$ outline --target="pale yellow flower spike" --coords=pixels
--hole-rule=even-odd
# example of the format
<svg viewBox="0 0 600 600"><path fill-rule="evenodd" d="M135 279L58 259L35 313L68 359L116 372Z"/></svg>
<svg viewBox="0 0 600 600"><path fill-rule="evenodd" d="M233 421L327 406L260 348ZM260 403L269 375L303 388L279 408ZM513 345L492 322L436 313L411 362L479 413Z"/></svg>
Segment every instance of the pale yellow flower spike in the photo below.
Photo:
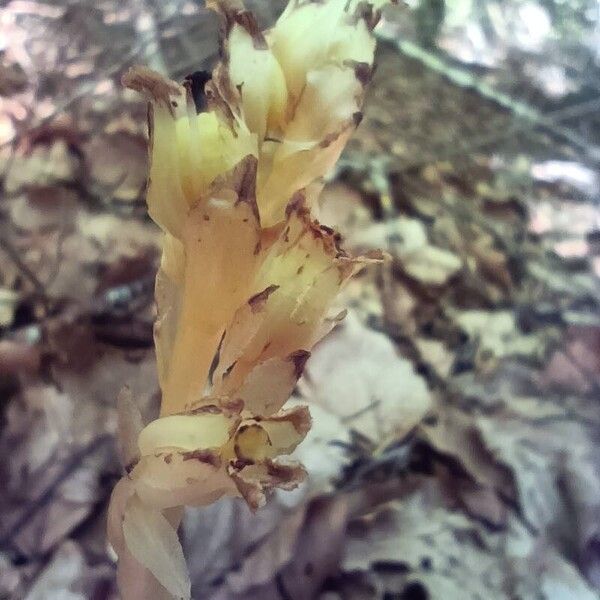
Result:
<svg viewBox="0 0 600 600"><path fill-rule="evenodd" d="M182 86L140 66L125 74L123 82L149 98L150 168L147 200L149 214L164 233L161 264L156 282L157 320L154 334L162 398L160 416L144 426L134 402L125 391L119 399L119 431L122 460L127 473L115 487L109 509L108 536L118 556L118 580L123 599L190 598L190 582L176 531L185 505L205 506L224 496L242 496L254 510L263 505L271 488L294 489L305 477L303 466L278 458L292 453L311 427L307 407L284 408L315 343L342 317L328 314L333 301L347 280L368 261L381 260L381 256L351 258L340 247L338 234L315 221L315 201L324 175L331 169L360 119L365 86L372 72L375 42L371 33L384 1L334 0L292 0L273 28L261 33L252 14L237 0L208 0L206 4L222 15L221 60L206 80L188 79Z"/></svg>

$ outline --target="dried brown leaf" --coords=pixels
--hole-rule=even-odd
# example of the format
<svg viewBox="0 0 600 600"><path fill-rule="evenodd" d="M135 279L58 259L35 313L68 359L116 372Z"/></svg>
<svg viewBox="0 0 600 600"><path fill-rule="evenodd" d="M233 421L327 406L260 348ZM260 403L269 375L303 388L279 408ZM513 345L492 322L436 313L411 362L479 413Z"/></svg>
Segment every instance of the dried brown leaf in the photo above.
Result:
<svg viewBox="0 0 600 600"><path fill-rule="evenodd" d="M321 406L338 417L349 427L377 440L402 436L418 423L431 407L431 396L424 379L415 373L410 362L399 355L392 342L384 335L368 329L350 313L343 323L316 347L305 371L306 375L302 387L302 394L309 400Z"/></svg>

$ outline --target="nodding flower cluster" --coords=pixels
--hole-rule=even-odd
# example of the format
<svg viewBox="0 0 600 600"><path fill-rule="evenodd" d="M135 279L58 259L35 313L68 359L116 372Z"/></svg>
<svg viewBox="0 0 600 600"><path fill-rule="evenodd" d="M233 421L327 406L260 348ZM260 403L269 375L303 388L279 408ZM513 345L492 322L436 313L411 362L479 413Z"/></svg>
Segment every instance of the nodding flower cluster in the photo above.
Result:
<svg viewBox="0 0 600 600"><path fill-rule="evenodd" d="M155 341L162 400L160 416L145 426L126 391L119 399L121 455L127 473L115 487L109 511L108 537L119 558L118 581L123 598L190 598L190 583L176 531L184 506L205 506L224 496L242 496L253 509L261 506L271 488L293 489L306 475L301 465L281 458L293 452L312 424L307 407L282 408L292 392L315 343L344 315L330 315L331 303L349 278L367 262L381 260L381 256L352 257L341 249L337 233L316 221L323 176L332 168L360 119L365 87L371 76L375 46L372 31L384 1L334 0L292 0L273 28L261 33L253 15L235 0L206 0L221 17L221 59L211 74L195 72L180 85L143 67L132 68L123 78L125 85L144 94L149 99L150 167L147 201L149 214L163 231L162 260L156 282L157 319Z"/></svg>

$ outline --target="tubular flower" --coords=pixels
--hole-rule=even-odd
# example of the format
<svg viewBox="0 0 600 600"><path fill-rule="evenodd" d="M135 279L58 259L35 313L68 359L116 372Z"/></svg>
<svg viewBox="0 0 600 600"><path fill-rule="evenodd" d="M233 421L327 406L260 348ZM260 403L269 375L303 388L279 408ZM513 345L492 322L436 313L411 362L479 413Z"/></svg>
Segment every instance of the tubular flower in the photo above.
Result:
<svg viewBox="0 0 600 600"><path fill-rule="evenodd" d="M253 509L263 505L267 491L275 487L292 490L304 477L302 466L279 458L291 454L311 427L307 408L284 409L313 346L343 315L330 316L331 304L347 280L367 262L381 259L381 255L353 258L340 249L338 234L314 220L315 202L323 175L333 166L360 117L364 88L371 74L375 44L371 32L383 2L348 0L292 0L272 30L261 33L251 13L234 0L206 1L221 17L221 60L211 74L195 73L180 85L140 66L124 75L124 83L149 98L150 168L147 198L149 214L163 231L162 259L156 283L157 319L154 336L162 398L160 416L146 426L126 392L119 400L121 456L127 473L114 490L109 513L109 538L119 557L119 584L124 598L190 597L190 584L176 532L183 505L205 506L224 496L242 496Z"/></svg>

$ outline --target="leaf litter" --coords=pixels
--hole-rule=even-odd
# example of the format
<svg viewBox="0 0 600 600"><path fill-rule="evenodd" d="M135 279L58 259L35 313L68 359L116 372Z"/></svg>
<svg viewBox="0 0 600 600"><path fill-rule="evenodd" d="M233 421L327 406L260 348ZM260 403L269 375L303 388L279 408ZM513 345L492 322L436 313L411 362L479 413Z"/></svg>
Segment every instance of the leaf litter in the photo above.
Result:
<svg viewBox="0 0 600 600"><path fill-rule="evenodd" d="M506 114L410 63L384 44L363 123L335 179L327 187L320 217L340 230L350 251L383 249L392 257L387 264L370 268L348 285L339 307L350 306L347 316L317 348L290 404L309 403L315 427L295 453L309 471L309 479L294 493L278 493L255 515L237 501L225 500L205 510L189 511L182 528L195 597L215 599L550 598L597 598L600 587L600 474L598 470L599 312L600 293L594 237L598 230L598 209L591 200L574 200L567 182L541 179L538 159L537 184L516 191L493 167L495 158L482 149L467 159L411 161L435 151L414 124L442 133L445 119L457 119L464 131L507 124ZM3 390L1 439L4 490L0 500L0 596L14 598L116 598L114 559L106 547L104 525L108 493L121 474L115 445L117 396L124 383L133 389L145 419L157 411L157 386L152 348L152 291L159 235L143 216L146 155L143 105L117 86L118 74L138 54L124 50L134 37L126 24L136 8L125 2L120 15L103 6L86 16L79 9L9 2L14 37L4 69L0 129L13 143L1 156L2 192L0 232L0 385ZM166 12L157 25L166 39L178 39L184 23ZM182 41L166 54L171 70L184 73L186 49ZM77 57L68 53L68 23L77 25L81 49ZM432 117L424 98L443 97L439 120ZM44 52L50 34L62 52ZM202 17L189 5L189 18Z"/></svg>

